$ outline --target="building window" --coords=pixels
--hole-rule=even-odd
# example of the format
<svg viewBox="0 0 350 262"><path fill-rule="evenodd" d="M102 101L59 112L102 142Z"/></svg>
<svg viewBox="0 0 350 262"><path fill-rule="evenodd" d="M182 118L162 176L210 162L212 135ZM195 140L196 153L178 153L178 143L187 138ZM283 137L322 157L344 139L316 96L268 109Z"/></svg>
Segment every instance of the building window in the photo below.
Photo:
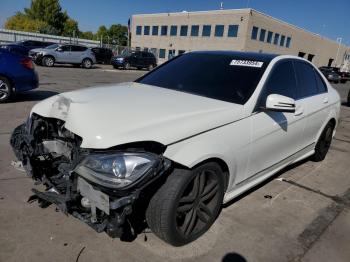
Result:
<svg viewBox="0 0 350 262"><path fill-rule="evenodd" d="M238 33L238 27L240 26L236 25L229 25L228 32L228 37L237 37Z"/></svg>
<svg viewBox="0 0 350 262"><path fill-rule="evenodd" d="M252 40L256 40L257 39L258 31L258 27L253 26L251 34L251 38Z"/></svg>
<svg viewBox="0 0 350 262"><path fill-rule="evenodd" d="M273 32L269 31L268 32L267 39L267 43L271 43L272 41Z"/></svg>
<svg viewBox="0 0 350 262"><path fill-rule="evenodd" d="M278 45L279 37L280 35L277 33L275 33L274 40L274 45Z"/></svg>
<svg viewBox="0 0 350 262"><path fill-rule="evenodd" d="M144 26L144 35L149 35L150 33L150 26Z"/></svg>
<svg viewBox="0 0 350 262"><path fill-rule="evenodd" d="M173 50L169 50L168 53L168 59L173 59L171 58L175 57L175 53L176 53L175 49L171 49Z"/></svg>
<svg viewBox="0 0 350 262"><path fill-rule="evenodd" d="M135 49L136 51L140 51L141 49L141 47L136 47Z"/></svg>
<svg viewBox="0 0 350 262"><path fill-rule="evenodd" d="M157 37L158 33L158 26L153 26L152 29L152 35L156 35Z"/></svg>
<svg viewBox="0 0 350 262"><path fill-rule="evenodd" d="M188 26L186 25L182 25L180 29L180 36L187 36L188 32Z"/></svg>
<svg viewBox="0 0 350 262"><path fill-rule="evenodd" d="M266 31L265 29L261 29L260 32L259 41L265 42L263 41L265 41L265 37Z"/></svg>
<svg viewBox="0 0 350 262"><path fill-rule="evenodd" d="M144 47L144 52L148 52L149 48L148 50L148 47Z"/></svg>
<svg viewBox="0 0 350 262"><path fill-rule="evenodd" d="M186 50L178 50L178 55L180 55L186 52L184 51Z"/></svg>
<svg viewBox="0 0 350 262"><path fill-rule="evenodd" d="M215 37L223 37L224 29L224 25L216 25L215 28Z"/></svg>
<svg viewBox="0 0 350 262"><path fill-rule="evenodd" d="M210 37L211 33L211 25L204 25L203 27L202 36L205 37Z"/></svg>
<svg viewBox="0 0 350 262"><path fill-rule="evenodd" d="M286 43L286 47L289 48L291 43L291 37L287 37Z"/></svg>
<svg viewBox="0 0 350 262"><path fill-rule="evenodd" d="M136 29L136 35L141 35L142 33L142 26L137 26Z"/></svg>
<svg viewBox="0 0 350 262"><path fill-rule="evenodd" d="M159 49L159 58L165 58L165 56L166 50L164 49Z"/></svg>
<svg viewBox="0 0 350 262"><path fill-rule="evenodd" d="M177 34L177 27L178 26L172 25L170 29L170 35L172 36L176 36Z"/></svg>
<svg viewBox="0 0 350 262"><path fill-rule="evenodd" d="M284 46L285 40L285 36L283 35L281 35L280 44L280 46Z"/></svg>
<svg viewBox="0 0 350 262"><path fill-rule="evenodd" d="M192 25L191 30L191 36L198 36L199 34L199 26L197 25Z"/></svg>
<svg viewBox="0 0 350 262"><path fill-rule="evenodd" d="M161 26L161 34L162 36L166 36L168 31L168 26Z"/></svg>

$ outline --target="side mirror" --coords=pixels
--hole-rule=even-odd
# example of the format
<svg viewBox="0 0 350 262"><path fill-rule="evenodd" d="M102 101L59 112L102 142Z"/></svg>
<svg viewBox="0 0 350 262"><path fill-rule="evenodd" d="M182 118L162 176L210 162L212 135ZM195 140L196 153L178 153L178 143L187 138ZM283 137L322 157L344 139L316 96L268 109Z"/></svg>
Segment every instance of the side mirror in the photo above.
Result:
<svg viewBox="0 0 350 262"><path fill-rule="evenodd" d="M59 47L59 48L56 49L56 51L61 52L63 52L63 49Z"/></svg>
<svg viewBox="0 0 350 262"><path fill-rule="evenodd" d="M295 112L295 100L291 98L284 96L276 94L272 94L268 96L266 102L266 110L282 112Z"/></svg>

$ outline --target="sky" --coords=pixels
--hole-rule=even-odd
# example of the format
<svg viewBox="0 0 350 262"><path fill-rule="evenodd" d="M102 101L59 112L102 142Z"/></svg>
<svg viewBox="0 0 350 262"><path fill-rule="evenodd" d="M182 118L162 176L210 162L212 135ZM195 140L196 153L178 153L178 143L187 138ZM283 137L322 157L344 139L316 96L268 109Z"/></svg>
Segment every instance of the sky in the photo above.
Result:
<svg viewBox="0 0 350 262"><path fill-rule="evenodd" d="M220 0L216 1L212 0L131 0L127 1L115 0L60 0L62 8L67 11L69 16L78 21L80 30L96 32L100 25L104 25L109 26L114 23L127 24L128 19L134 14L187 11L198 11L220 9L220 2L223 2L224 9L232 9L249 7L310 31L327 37L334 40L338 37L342 37L342 42L350 47L350 29L349 22L350 0L335 0L331 1L327 0L232 0L228 1ZM7 18L22 10L30 5L31 0L0 0L0 26L2 28Z"/></svg>

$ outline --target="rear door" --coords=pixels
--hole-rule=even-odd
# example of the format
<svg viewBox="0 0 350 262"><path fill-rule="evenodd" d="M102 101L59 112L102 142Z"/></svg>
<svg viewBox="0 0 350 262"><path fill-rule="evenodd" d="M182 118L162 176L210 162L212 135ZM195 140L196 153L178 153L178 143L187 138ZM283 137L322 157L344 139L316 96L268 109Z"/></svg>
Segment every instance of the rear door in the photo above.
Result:
<svg viewBox="0 0 350 262"><path fill-rule="evenodd" d="M256 175L262 175L270 170L274 170L281 164L289 158L304 148L305 146L302 141L305 124L304 102L296 100L296 112L281 112L267 111L260 108L265 108L266 102L266 98L271 94L276 94L286 96L295 99L297 98L297 83L292 60L282 60L276 64L270 73L261 93L256 108L256 112L250 117L251 121L251 130L252 134L251 149L251 155L247 169L246 175L246 179Z"/></svg>
<svg viewBox="0 0 350 262"><path fill-rule="evenodd" d="M70 63L71 57L70 59L71 53L71 45L62 45L62 46L58 48L55 52L56 57L56 61L62 63Z"/></svg>
<svg viewBox="0 0 350 262"><path fill-rule="evenodd" d="M72 45L71 52L71 63L73 63L80 64L85 57L85 52L87 49L86 47L82 46L78 46Z"/></svg>
<svg viewBox="0 0 350 262"><path fill-rule="evenodd" d="M294 66L296 71L297 81L297 95L299 100L305 104L305 114L307 119L304 134L304 143L308 144L312 144L315 140L318 132L322 126L328 114L328 107L327 106L329 102L327 87L314 67L306 62L302 61L295 61Z"/></svg>

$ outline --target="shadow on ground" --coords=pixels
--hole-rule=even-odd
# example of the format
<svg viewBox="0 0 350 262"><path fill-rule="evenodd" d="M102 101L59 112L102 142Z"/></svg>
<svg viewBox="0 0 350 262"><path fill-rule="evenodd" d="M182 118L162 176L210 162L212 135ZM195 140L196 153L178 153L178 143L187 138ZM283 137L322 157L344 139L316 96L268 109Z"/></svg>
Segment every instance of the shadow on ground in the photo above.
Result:
<svg viewBox="0 0 350 262"><path fill-rule="evenodd" d="M43 100L50 97L58 94L58 92L45 90L33 90L31 91L20 93L15 94L14 96L8 103L20 102L39 101Z"/></svg>

